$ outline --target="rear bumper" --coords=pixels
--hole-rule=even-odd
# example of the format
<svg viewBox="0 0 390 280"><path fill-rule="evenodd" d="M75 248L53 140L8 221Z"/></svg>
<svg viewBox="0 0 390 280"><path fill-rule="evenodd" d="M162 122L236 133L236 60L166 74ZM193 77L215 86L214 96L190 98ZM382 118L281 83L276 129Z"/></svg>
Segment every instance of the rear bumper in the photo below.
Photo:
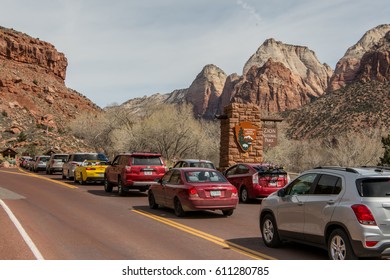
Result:
<svg viewBox="0 0 390 280"><path fill-rule="evenodd" d="M361 258L390 258L390 241L383 244L376 248L368 248L364 247L361 241L358 241L352 240L352 245L355 255Z"/></svg>
<svg viewBox="0 0 390 280"><path fill-rule="evenodd" d="M251 194L250 192L250 197L255 198L263 198L268 197L268 196L276 191L277 191L281 188L275 187L265 187L258 185L253 188Z"/></svg>
<svg viewBox="0 0 390 280"><path fill-rule="evenodd" d="M197 198L195 199L191 199L182 203L182 206L185 211L209 210L222 210L235 209L238 203L238 198L234 198L212 199L203 199Z"/></svg>

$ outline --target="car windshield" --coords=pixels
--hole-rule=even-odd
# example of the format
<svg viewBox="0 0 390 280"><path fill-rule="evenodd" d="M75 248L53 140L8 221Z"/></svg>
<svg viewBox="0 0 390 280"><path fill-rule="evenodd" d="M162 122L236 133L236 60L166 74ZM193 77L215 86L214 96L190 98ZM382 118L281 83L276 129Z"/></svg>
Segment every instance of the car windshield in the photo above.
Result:
<svg viewBox="0 0 390 280"><path fill-rule="evenodd" d="M49 160L49 157L40 157L40 161L45 162Z"/></svg>
<svg viewBox="0 0 390 280"><path fill-rule="evenodd" d="M372 178L368 179L363 179L357 180L357 188L359 193L361 197L390 197L390 178Z"/></svg>
<svg viewBox="0 0 390 280"><path fill-rule="evenodd" d="M135 165L140 165L145 166L143 165L152 166L163 165L161 160L159 156L136 156L132 158L134 159L133 160L132 164Z"/></svg>
<svg viewBox="0 0 390 280"><path fill-rule="evenodd" d="M216 171L188 171L185 174L186 181L191 183L198 182L227 182L226 178L220 173Z"/></svg>

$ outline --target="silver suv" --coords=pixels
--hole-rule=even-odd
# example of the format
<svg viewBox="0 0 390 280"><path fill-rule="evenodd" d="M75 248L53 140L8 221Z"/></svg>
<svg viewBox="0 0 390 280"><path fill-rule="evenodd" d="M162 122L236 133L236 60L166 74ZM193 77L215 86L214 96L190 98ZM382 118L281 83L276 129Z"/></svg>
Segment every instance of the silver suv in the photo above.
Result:
<svg viewBox="0 0 390 280"><path fill-rule="evenodd" d="M306 171L283 188L261 201L259 223L263 241L267 247L279 247L283 241L296 241L322 247L328 250L329 258L334 260L379 257L390 257L390 168L378 167L344 168L338 167L321 167Z"/></svg>

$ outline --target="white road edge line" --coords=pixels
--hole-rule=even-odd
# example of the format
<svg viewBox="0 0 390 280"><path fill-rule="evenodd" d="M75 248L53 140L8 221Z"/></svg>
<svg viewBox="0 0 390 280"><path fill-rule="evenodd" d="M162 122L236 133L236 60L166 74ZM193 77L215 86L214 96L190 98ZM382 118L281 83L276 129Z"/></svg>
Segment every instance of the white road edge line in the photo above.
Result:
<svg viewBox="0 0 390 280"><path fill-rule="evenodd" d="M20 223L12 212L2 199L0 199L0 204L6 212L11 220L14 224L18 230L24 240L38 261L39 260L44 260L43 256L42 255L34 243L29 236Z"/></svg>

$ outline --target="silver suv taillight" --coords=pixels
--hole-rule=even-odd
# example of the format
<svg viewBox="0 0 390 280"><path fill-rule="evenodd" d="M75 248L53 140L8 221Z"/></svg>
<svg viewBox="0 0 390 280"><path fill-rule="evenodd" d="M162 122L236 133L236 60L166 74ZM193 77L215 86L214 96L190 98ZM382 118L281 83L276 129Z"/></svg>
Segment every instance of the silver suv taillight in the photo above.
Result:
<svg viewBox="0 0 390 280"><path fill-rule="evenodd" d="M360 204L355 204L351 206L360 224L364 225L375 226L376 224L376 222L370 210L366 205Z"/></svg>

